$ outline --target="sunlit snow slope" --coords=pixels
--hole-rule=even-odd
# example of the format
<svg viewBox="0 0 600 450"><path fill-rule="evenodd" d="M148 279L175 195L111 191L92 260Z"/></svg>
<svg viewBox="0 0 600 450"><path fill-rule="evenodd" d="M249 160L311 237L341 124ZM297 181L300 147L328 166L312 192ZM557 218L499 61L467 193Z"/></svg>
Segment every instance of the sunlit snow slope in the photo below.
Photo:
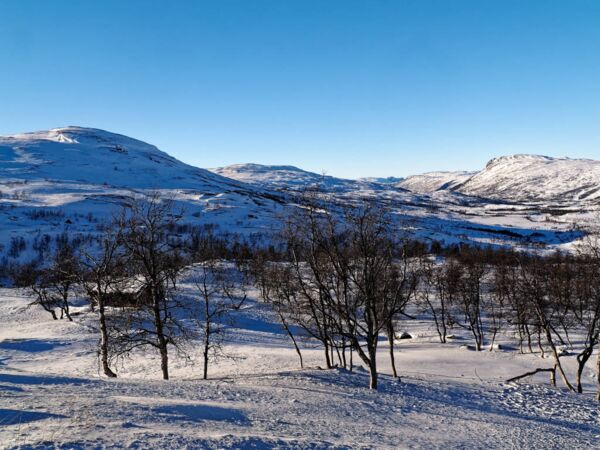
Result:
<svg viewBox="0 0 600 450"><path fill-rule="evenodd" d="M432 193L436 191L452 189L469 179L476 172L430 172L422 174L410 176L398 183L397 186L418 193Z"/></svg>
<svg viewBox="0 0 600 450"><path fill-rule="evenodd" d="M534 155L516 155L492 159L484 169L453 188L464 194L496 199L509 199L513 201L527 202L538 201L561 201L573 203L591 201L597 202L600 198L600 161L582 159L556 158Z"/></svg>
<svg viewBox="0 0 600 450"><path fill-rule="evenodd" d="M174 199L183 209L187 219L196 223L212 223L222 226L228 231L247 233L271 228L274 215L278 213L284 203L281 195L188 165L149 144L121 135L95 129L76 127L65 127L39 132L0 137L0 245L5 244L14 236L32 237L41 233L62 231L67 223L71 232L93 232L98 222L107 219L123 204L135 198L151 195L156 192L162 197Z"/></svg>

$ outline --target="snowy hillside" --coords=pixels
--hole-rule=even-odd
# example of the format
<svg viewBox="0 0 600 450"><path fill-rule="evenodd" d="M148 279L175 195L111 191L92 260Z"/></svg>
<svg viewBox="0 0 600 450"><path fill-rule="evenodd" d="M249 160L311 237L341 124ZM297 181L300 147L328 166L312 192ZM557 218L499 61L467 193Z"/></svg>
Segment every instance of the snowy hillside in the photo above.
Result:
<svg viewBox="0 0 600 450"><path fill-rule="evenodd" d="M399 182L396 186L418 193L431 193L440 190L449 190L454 188L469 179L475 172L429 172L423 174L410 176Z"/></svg>
<svg viewBox="0 0 600 450"><path fill-rule="evenodd" d="M342 179L309 172L291 166L273 166L253 164L240 164L211 170L218 174L257 186L289 192L300 191L305 188L318 186L328 199L338 202L351 203L364 199L383 203L394 212L401 221L411 223L412 232L416 237L427 240L434 239L448 243L471 242L486 244L531 245L568 246L580 236L570 231L574 223L583 224L589 217L589 208L578 201L558 208L550 202L546 203L535 202L531 204L527 198L518 205L512 198L491 197L487 198L464 194L458 188L478 172L432 172L400 179L363 178L356 180Z"/></svg>
<svg viewBox="0 0 600 450"><path fill-rule="evenodd" d="M252 164L237 164L208 170L219 175L250 184L281 190L300 190L317 186L326 191L351 191L366 188L382 188L381 183L378 179L368 179L354 180L338 178L322 174L306 171L293 166L283 166Z"/></svg>
<svg viewBox="0 0 600 450"><path fill-rule="evenodd" d="M67 223L72 231L87 232L94 230L98 222L110 217L122 203L130 199L158 192L162 196L175 199L183 209L188 219L198 223L215 223L231 231L246 233L268 228L284 202L279 194L217 175L207 170L189 166L148 144L125 136L91 128L67 127L0 138L0 245L5 244L14 236L34 236L44 232L59 233Z"/></svg>
<svg viewBox="0 0 600 450"><path fill-rule="evenodd" d="M519 202L553 201L568 202L597 201L600 197L600 161L564 158L556 158L534 155L516 155L492 159L483 170L475 174L461 184L452 188L464 194L496 199L504 199Z"/></svg>
<svg viewBox="0 0 600 450"><path fill-rule="evenodd" d="M186 222L197 224L217 224L221 229L247 235L274 231L284 213L297 207L298 193L309 187L320 186L327 199L335 203L357 203L366 199L385 205L399 221L399 229L425 241L437 240L447 243L467 242L487 244L557 247L570 247L581 235L570 231L574 223L581 224L594 216L587 201L596 198L595 181L600 166L599 162L535 157L500 158L472 177L469 172L431 173L410 177L404 180L368 178L349 180L310 172L291 166L266 166L255 164L241 164L209 170L189 166L147 143L121 135L91 128L67 127L0 138L0 257L13 238L22 237L30 241L37 236L64 232L93 233L99 223L108 218L125 202L158 191L161 196L175 199L184 210ZM554 198L573 198L571 203L541 202L546 191Z"/></svg>
<svg viewBox="0 0 600 450"><path fill-rule="evenodd" d="M209 169L213 172L222 176L252 184L263 185L270 185L280 188L287 188L297 186L306 186L321 183L326 179L332 177L327 177L303 170L293 166L284 166L264 165L248 163L249 164L236 164L224 167Z"/></svg>
<svg viewBox="0 0 600 450"><path fill-rule="evenodd" d="M120 187L150 189L154 188L167 189L197 189L201 187L213 187L221 190L226 189L240 188L240 184L218 176L206 170L186 165L151 145L128 137L95 129L75 127L65 127L39 132L0 137L0 177L3 181L12 179L60 181L64 183L102 185Z"/></svg>

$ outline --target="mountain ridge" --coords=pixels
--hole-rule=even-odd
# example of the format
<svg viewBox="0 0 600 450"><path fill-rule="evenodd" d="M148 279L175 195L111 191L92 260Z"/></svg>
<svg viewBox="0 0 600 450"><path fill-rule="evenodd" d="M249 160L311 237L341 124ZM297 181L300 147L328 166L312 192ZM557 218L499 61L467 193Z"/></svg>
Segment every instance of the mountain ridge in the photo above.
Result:
<svg viewBox="0 0 600 450"><path fill-rule="evenodd" d="M116 206L158 191L160 195L175 199L186 211L185 220L191 223L218 225L226 232L271 235L284 213L302 205L302 192L318 187L325 201L331 202L333 207L371 201L385 206L398 223L398 227L419 239L496 245L512 235L540 245L568 245L576 236L568 231L600 196L598 162L563 160L541 157L553 170L540 172L555 183L549 203L534 190L545 183L520 174L512 185L504 180L518 173L513 166L533 161L531 157L498 157L493 164L477 172L431 172L402 179L365 178L354 180L314 173L289 165L240 164L213 169L201 169L180 161L155 146L127 136L94 128L70 126L0 137L0 248L13 237L60 231L52 217L65 217L80 232L94 232L98 220L111 217ZM552 164L567 165L569 178L557 184L556 168ZM31 217L45 217L35 212L40 208L52 208L54 216L35 222ZM530 189L524 189L519 183L531 183ZM574 189L578 194L564 195ZM91 214L99 217L84 219Z"/></svg>

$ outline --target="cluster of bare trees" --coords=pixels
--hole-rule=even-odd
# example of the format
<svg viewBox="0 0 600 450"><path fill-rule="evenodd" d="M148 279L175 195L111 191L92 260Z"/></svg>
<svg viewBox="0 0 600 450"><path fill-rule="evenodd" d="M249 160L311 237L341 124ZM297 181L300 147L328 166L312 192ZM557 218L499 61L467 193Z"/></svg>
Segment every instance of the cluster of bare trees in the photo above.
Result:
<svg viewBox="0 0 600 450"><path fill-rule="evenodd" d="M499 332L503 330L515 334L520 353L539 352L543 358L547 355L553 358L553 366L536 370L550 372L554 383L557 372L568 389L582 392L582 373L599 343L600 329L600 260L594 247L588 246L579 254L555 254L543 256L530 253L510 251L492 251L488 249L467 248L458 254L437 261L430 257L423 258L420 287L416 297L418 305L431 316L441 343L447 342L449 330L458 327L468 330L472 336L475 348L480 351L486 343L491 351ZM574 384L569 378L561 360L570 351L575 351L578 367ZM597 362L600 370L600 351ZM600 377L598 397L600 401Z"/></svg>
<svg viewBox="0 0 600 450"><path fill-rule="evenodd" d="M134 350L150 349L158 352L163 379L169 379L169 356L172 350L187 354L191 343L202 342L203 377L207 378L209 361L223 355L221 344L226 322L231 312L240 308L245 299L245 285L228 262L219 259L222 241L208 233L197 230L183 239L177 232L181 215L174 208L173 201L163 200L156 195L147 200L132 202L123 209L95 240L76 246L63 239L51 253L50 261L44 265L24 265L18 275L19 284L28 286L34 296L33 305L39 305L49 312L56 321L64 317L72 321L71 306L74 298L84 299L97 317L99 336L98 353L102 371L108 378L117 376L112 364L131 355ZM193 289L184 295L177 289L179 281L190 278Z"/></svg>
<svg viewBox="0 0 600 450"><path fill-rule="evenodd" d="M299 213L287 219L283 232L284 252L254 258L255 277L263 299L272 305L303 363L297 330L322 343L326 368L336 364L352 369L352 354L356 353L370 372L370 388L377 389L377 353L379 338L387 336L392 375L398 377L393 353L399 320L418 314L431 321L441 343L445 343L461 329L471 336L474 350L495 349L498 335L515 335L520 353L539 351L542 357L551 356L554 365L536 370L551 372L553 384L558 374L568 389L582 392L582 375L600 339L600 246L586 245L579 254L558 253L546 255L502 249L463 246L441 257L425 252L398 237L402 234L384 210L369 204L335 210L310 198ZM572 383L561 359L574 353L577 361L577 372ZM600 373L600 350L597 361ZM598 395L600 401L600 374Z"/></svg>
<svg viewBox="0 0 600 450"><path fill-rule="evenodd" d="M302 363L302 356L290 325L298 327L323 345L326 368L332 368L336 355L339 365L352 369L352 356L354 351L370 371L370 389L377 389L377 352L380 334L388 335L392 368L395 376L394 347L396 324L415 292L417 281L416 266L410 261L386 212L372 205L348 208L338 214L324 212L318 202L311 202L297 214L287 219L283 233L287 251L284 260L263 259L257 262L255 273L263 299L272 304L293 343Z"/></svg>
<svg viewBox="0 0 600 450"><path fill-rule="evenodd" d="M98 319L100 361L105 376L117 376L111 363L137 349L151 349L159 355L163 379L169 379L169 355L174 351L186 353L191 341L201 349L203 378L208 378L208 362L225 355L222 343L233 312L243 307L250 278L277 317L304 365L301 340L309 338L322 346L325 366L353 369L355 356L370 370L369 388L378 389L377 353L381 339L386 339L393 376L398 377L394 354L401 322L418 316L429 320L443 344L461 329L471 338L474 350L495 349L498 336L515 335L519 352L539 352L552 358L553 365L535 370L550 372L553 383L558 374L567 388L582 392L582 375L600 342L600 246L589 243L579 254L536 255L531 253L464 246L441 257L403 238L398 223L383 208L367 203L337 208L316 198L307 198L301 209L284 219L276 244L268 248L224 242L209 231L192 230L179 223L181 215L174 210L173 203L154 196L147 201L130 203L97 240L76 247L61 240L45 268L27 271L35 302L57 318L72 320L71 299L75 296L86 298ZM574 383L563 365L567 351L576 353L577 369ZM185 296L179 288L183 279L187 285ZM238 255L235 266L230 260ZM600 351L597 364L600 374Z"/></svg>

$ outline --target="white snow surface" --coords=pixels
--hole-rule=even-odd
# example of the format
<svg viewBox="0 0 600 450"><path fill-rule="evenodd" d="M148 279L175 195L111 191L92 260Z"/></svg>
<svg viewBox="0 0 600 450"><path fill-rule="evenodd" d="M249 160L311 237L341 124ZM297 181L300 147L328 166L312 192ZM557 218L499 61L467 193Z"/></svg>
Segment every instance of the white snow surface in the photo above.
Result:
<svg viewBox="0 0 600 450"><path fill-rule="evenodd" d="M592 395L594 387L593 372L585 374L585 394L579 395L549 387L546 377L537 376L519 384L507 384L503 380L536 367L550 366L552 362L535 355L519 355L512 350L475 352L461 347L461 332L453 343L438 344L428 322L408 321L402 325L415 339L399 341L396 356L402 381L391 379L386 346L382 340L379 359L381 375L379 392L367 390L367 372L360 366L352 372L339 369L321 370L322 350L309 340L302 342L306 368L300 370L294 350L269 310L252 297L230 328L227 350L235 359L225 359L209 367L209 380L200 380L199 352L191 347L190 359L171 354L171 381L160 381L158 356L152 352L137 354L116 367L119 379L99 377L96 352L97 335L93 313L84 307L76 308L75 322L53 321L45 311L27 306L30 300L24 292L0 288L0 448L40 449L45 448L76 449L84 448L293 449L511 448L588 449L600 447L600 413ZM574 367L573 356L563 359L572 374Z"/></svg>

